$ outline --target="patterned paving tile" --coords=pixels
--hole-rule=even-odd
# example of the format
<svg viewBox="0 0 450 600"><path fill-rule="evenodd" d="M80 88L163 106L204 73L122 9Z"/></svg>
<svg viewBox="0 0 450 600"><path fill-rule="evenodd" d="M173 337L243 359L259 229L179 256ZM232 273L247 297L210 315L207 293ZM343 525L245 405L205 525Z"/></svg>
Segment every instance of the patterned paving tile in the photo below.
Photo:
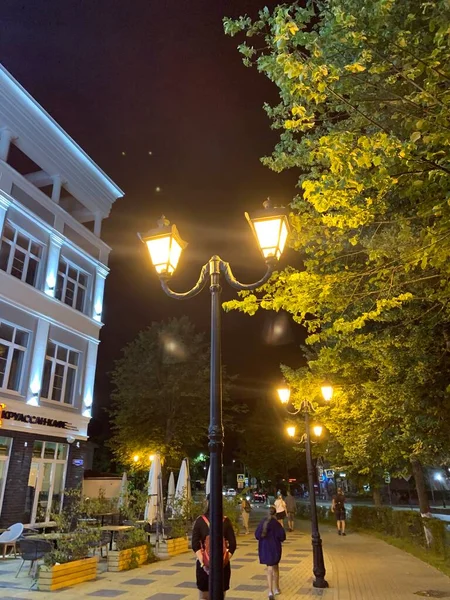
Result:
<svg viewBox="0 0 450 600"><path fill-rule="evenodd" d="M159 575L170 576L178 573L180 572L176 570L172 570L158 569L160 570L151 571L150 574L153 575Z"/></svg>
<svg viewBox="0 0 450 600"><path fill-rule="evenodd" d="M258 592L262 592L266 590L266 586L260 585L255 585L241 584L235 588L234 587L235 591L241 591Z"/></svg>
<svg viewBox="0 0 450 600"><path fill-rule="evenodd" d="M299 564L300 560L299 562L298 558L296 559L286 559L282 558L282 564L290 564L294 565Z"/></svg>
<svg viewBox="0 0 450 600"><path fill-rule="evenodd" d="M235 564L234 560L233 563L232 569L234 570L243 568L246 565L239 564Z"/></svg>
<svg viewBox="0 0 450 600"><path fill-rule="evenodd" d="M253 600L252 598L238 597L240 598L227 596L226 600Z"/></svg>
<svg viewBox="0 0 450 600"><path fill-rule="evenodd" d="M176 585L176 587L190 588L194 588L195 589L197 587L195 582L191 581L186 581Z"/></svg>
<svg viewBox="0 0 450 600"><path fill-rule="evenodd" d="M94 592L87 594L88 596L95 597L111 598L115 598L126 593L127 592L119 590L111 589L101 589Z"/></svg>
<svg viewBox="0 0 450 600"><path fill-rule="evenodd" d="M191 561L193 562L176 563L173 565L174 567L185 568L195 567L195 561Z"/></svg>
<svg viewBox="0 0 450 600"><path fill-rule="evenodd" d="M238 557L232 559L233 564L236 562L244 562L251 563L255 562L254 559L242 557L243 558Z"/></svg>
<svg viewBox="0 0 450 600"><path fill-rule="evenodd" d="M249 553L245 556L251 557L252 556L258 557L260 555L256 552L252 552L254 553Z"/></svg>
<svg viewBox="0 0 450 600"><path fill-rule="evenodd" d="M286 567L280 566L280 571L286 572L291 571L293 567Z"/></svg>
<svg viewBox="0 0 450 600"><path fill-rule="evenodd" d="M260 580L265 581L266 579L266 575L262 574L257 574L251 577L252 580Z"/></svg>
<svg viewBox="0 0 450 600"><path fill-rule="evenodd" d="M163 593L158 593L154 595L147 598L147 600L180 600L186 597L186 595L185 594L181 595L179 594Z"/></svg>
<svg viewBox="0 0 450 600"><path fill-rule="evenodd" d="M123 585L137 585L141 586L148 585L156 580L152 579L136 578L134 578L122 582Z"/></svg>

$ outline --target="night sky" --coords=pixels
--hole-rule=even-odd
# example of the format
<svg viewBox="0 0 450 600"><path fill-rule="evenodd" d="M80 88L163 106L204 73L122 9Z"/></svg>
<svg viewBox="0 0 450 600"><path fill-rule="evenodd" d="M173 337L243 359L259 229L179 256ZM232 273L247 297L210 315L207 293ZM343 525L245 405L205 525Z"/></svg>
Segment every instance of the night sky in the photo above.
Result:
<svg viewBox="0 0 450 600"><path fill-rule="evenodd" d="M115 203L110 218L104 221L102 237L112 248L105 296L104 319L98 363L94 433L106 430L103 408L108 405L108 374L122 347L149 323L173 316L188 315L202 330L209 331L209 295L206 291L194 300L179 302L165 296L136 232L149 230L162 213L176 223L183 238L189 242L172 285L181 292L196 281L200 267L215 253L231 263L236 276L244 282L259 279L266 269L242 213L257 209L268 195L278 202L288 203L295 192L295 173L276 174L263 167L258 159L271 151L277 138L262 107L264 101L276 102L276 88L254 69L245 69L236 48L238 40L223 35L222 16L255 15L259 8L277 4L260 0L128 0L3 0L1 7L0 61L126 193L125 198ZM301 362L299 346L303 331L284 317L264 312L252 318L236 313L223 315L223 359L231 374L240 374L235 398L250 396L268 399L280 377L279 364L284 361L294 366ZM296 255L288 251L282 264L293 263ZM224 285L224 299L233 297L235 292Z"/></svg>

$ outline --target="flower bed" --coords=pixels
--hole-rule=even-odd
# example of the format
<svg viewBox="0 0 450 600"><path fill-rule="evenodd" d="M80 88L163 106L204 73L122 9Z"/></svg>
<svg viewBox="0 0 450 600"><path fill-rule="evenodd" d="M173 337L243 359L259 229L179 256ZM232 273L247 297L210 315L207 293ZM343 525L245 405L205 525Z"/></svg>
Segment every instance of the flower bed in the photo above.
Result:
<svg viewBox="0 0 450 600"><path fill-rule="evenodd" d="M54 591L80 583L96 579L97 575L97 569L98 561L97 556L69 562L63 564L48 566L44 565L40 567L38 579L38 589L41 591Z"/></svg>
<svg viewBox="0 0 450 600"><path fill-rule="evenodd" d="M147 563L149 559L148 552L148 544L122 550L109 551L108 556L108 571L115 572L132 569L142 565L142 564Z"/></svg>
<svg viewBox="0 0 450 600"><path fill-rule="evenodd" d="M189 551L189 543L187 537L181 537L177 538L169 539L164 541L159 544L158 555L159 558L167 558L179 555L185 553Z"/></svg>

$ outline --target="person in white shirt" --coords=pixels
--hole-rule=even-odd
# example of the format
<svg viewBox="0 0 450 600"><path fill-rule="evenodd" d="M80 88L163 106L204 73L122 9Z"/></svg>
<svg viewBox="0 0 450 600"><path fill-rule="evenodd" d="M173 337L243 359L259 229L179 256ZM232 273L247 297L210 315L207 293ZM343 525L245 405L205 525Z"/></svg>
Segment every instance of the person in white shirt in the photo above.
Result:
<svg viewBox="0 0 450 600"><path fill-rule="evenodd" d="M279 493L277 499L276 499L274 504L276 509L276 518L283 527L284 529L284 520L286 517L286 511L287 509L286 504L281 494L282 493Z"/></svg>

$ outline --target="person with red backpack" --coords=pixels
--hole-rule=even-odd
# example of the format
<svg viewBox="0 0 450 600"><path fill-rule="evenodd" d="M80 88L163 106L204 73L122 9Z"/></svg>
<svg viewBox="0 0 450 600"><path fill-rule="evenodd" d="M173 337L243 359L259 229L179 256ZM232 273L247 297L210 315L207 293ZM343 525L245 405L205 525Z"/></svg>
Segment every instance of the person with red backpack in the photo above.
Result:
<svg viewBox="0 0 450 600"><path fill-rule="evenodd" d="M197 558L196 565L196 581L200 600L209 600L209 572L210 550L209 501L209 497L207 500L207 506L204 514L197 518L193 526L192 541L192 548L195 553ZM223 542L224 560L224 593L228 590L230 586L231 571L230 560L236 549L236 537L230 520L224 516L223 527L223 532L224 538Z"/></svg>

